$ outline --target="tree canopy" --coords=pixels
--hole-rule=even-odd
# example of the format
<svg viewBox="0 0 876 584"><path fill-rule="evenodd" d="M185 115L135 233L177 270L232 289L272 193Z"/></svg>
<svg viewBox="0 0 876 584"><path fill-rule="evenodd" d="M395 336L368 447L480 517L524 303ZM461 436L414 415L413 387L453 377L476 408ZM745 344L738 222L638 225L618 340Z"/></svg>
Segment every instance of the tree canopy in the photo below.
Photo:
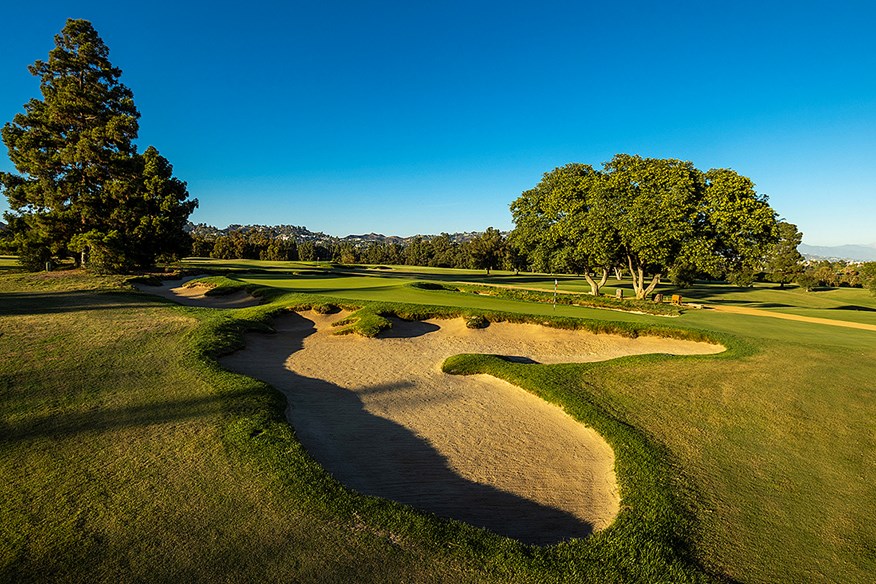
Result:
<svg viewBox="0 0 876 584"><path fill-rule="evenodd" d="M598 294L599 288L606 283L609 269L618 262L616 233L611 229L606 229L592 198L599 196L603 176L588 165L572 163L545 174L541 182L510 205L516 228L509 239L528 256L534 269L549 272L582 273L591 286L593 294ZM601 273L600 280L596 280L596 273Z"/></svg>
<svg viewBox="0 0 876 584"><path fill-rule="evenodd" d="M488 227L486 231L471 240L467 248L472 261L473 268L484 269L489 276L491 270L500 266L504 257L504 242L501 233L496 229L492 227Z"/></svg>
<svg viewBox="0 0 876 584"><path fill-rule="evenodd" d="M171 165L151 146L141 155L134 144L140 126L131 90L119 81L122 71L109 63L109 50L89 21L69 19L56 39L47 61L37 60L28 70L39 79L42 99L32 99L2 130L2 138L18 173L0 173L0 190L8 198L11 211L6 217L22 262L37 268L50 258L74 257L78 263L88 258L94 266L111 272L151 266L159 255L175 255L186 252L190 243L182 229L198 201L189 201L185 183L173 177Z"/></svg>
<svg viewBox="0 0 876 584"><path fill-rule="evenodd" d="M802 241L802 233L798 231L796 225L783 221L778 223L778 240L769 249L767 257L766 269L770 276L771 280L780 284L780 288L793 281L803 270L802 263L804 259L797 249Z"/></svg>
<svg viewBox="0 0 876 584"><path fill-rule="evenodd" d="M636 297L646 298L666 274L687 271L741 275L752 271L776 237L776 218L765 197L756 193L751 180L729 169L714 169L704 173L689 162L672 159L660 159L618 154L600 170L581 164L569 164L547 173L535 188L525 192L510 205L516 228L511 236L528 255L535 269L583 273L596 294L610 267L623 266L631 272ZM601 284L592 279L597 270L603 274Z"/></svg>

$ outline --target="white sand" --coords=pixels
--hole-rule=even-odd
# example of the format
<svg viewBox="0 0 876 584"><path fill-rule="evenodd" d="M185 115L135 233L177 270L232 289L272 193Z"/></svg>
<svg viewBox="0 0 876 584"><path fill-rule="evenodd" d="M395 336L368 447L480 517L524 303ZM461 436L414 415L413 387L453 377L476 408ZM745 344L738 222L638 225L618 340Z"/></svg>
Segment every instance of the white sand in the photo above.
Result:
<svg viewBox="0 0 876 584"><path fill-rule="evenodd" d="M196 284L187 286L186 282L202 276L190 276L182 279L164 281L161 286L153 286L139 283L134 285L137 290L163 297L184 305L217 308L241 308L258 305L261 301L245 291L240 291L225 295L211 296L206 294L211 287Z"/></svg>
<svg viewBox="0 0 876 584"><path fill-rule="evenodd" d="M224 367L264 380L283 392L288 400L287 416L307 450L339 481L360 492L396 500L444 516L456 518L529 543L545 544L587 535L609 525L618 512L620 497L613 469L613 450L595 431L573 420L562 410L509 383L487 376L451 376L439 370L445 358L460 353L487 353L528 358L541 363L596 361L624 355L651 353L693 354L719 352L723 347L701 343L646 337L635 339L498 322L480 330L467 329L461 319L418 322L398 321L383 338L369 339L356 335L334 336L329 325L344 315L286 315L276 321L277 335L248 335L246 348L222 359Z"/></svg>

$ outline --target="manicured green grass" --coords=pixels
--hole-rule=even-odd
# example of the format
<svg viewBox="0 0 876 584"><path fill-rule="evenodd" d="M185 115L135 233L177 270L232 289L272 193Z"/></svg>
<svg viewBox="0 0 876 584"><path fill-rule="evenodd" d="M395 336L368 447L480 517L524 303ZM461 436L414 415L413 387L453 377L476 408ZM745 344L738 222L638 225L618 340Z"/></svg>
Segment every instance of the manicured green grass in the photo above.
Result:
<svg viewBox="0 0 876 584"><path fill-rule="evenodd" d="M452 284L431 282L412 282L410 286L431 291L440 291L452 293L475 294L485 296L493 296L501 298L556 305L571 305L631 312L639 312L664 316L678 316L681 312L681 308L670 303L631 299L619 299L607 296L599 296L588 294L553 293L545 291L512 287L456 283Z"/></svg>
<svg viewBox="0 0 876 584"><path fill-rule="evenodd" d="M277 286L262 293L272 304L232 312L174 307L144 296L112 292L123 280L76 275L0 276L0 378L2 393L0 579L112 580L123 574L132 579L197 579L323 581L680 581L708 578L698 565L743 581L866 581L876 569L876 459L874 430L875 332L694 309L672 319L568 306L552 306L470 294L442 294L405 285L415 279L459 280L463 274L409 272L378 278L333 271L322 275L234 274L242 283ZM267 317L282 306L366 305L368 319L393 312L411 316L482 313L568 322L569 317L589 319L587 326L637 334L658 328L721 338L732 350L717 356L677 358L646 356L593 364L546 366L512 363L495 358L457 357L444 365L455 373L490 372L554 401L601 432L616 450L625 509L612 527L589 539L535 550L460 524L417 514L397 504L356 496L333 482L302 450L282 417L283 401L265 385L220 371L208 357L241 343L240 330L263 327ZM772 305L782 293L782 309L869 319L870 312L835 306L874 306L865 290L840 290L830 296L758 288L748 291L711 287L688 290L684 295Z"/></svg>

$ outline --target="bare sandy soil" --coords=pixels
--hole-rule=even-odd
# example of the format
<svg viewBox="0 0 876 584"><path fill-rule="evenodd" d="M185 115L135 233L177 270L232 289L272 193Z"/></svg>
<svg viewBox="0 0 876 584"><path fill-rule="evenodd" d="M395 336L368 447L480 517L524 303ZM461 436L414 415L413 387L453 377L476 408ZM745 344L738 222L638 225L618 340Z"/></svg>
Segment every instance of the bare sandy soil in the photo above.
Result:
<svg viewBox="0 0 876 584"><path fill-rule="evenodd" d="M843 321L817 317L810 317L798 315L774 312L766 310L746 307L721 305L709 305L708 308L721 312L780 319L817 324L865 330L876 331L876 325L855 322Z"/></svg>
<svg viewBox="0 0 876 584"><path fill-rule="evenodd" d="M594 361L625 355L648 353L691 354L721 352L722 346L655 338L634 339L497 322L482 330L467 329L461 319L418 322L395 321L393 329L377 339L332 335L330 323L345 316L310 313L283 316L276 321L277 335L248 335L246 348L222 359L224 367L266 381L284 393L288 400L287 416L305 447L337 480L360 492L399 501L443 516L452 517L528 543L549 544L573 537L582 537L609 525L619 510L620 495L614 473L614 455L608 444L593 430L573 420L564 411L509 383L487 376L451 376L439 371L444 359L458 353L486 353L520 357L543 363Z"/></svg>
<svg viewBox="0 0 876 584"><path fill-rule="evenodd" d="M206 286L193 285L189 286L184 285L189 281L200 276L190 276L182 279L164 281L161 286L154 286L143 284L134 284L135 288L140 291L160 296L188 306L193 306L219 308L241 308L258 305L261 301L244 291L235 292L231 294L214 296L205 295L211 289Z"/></svg>

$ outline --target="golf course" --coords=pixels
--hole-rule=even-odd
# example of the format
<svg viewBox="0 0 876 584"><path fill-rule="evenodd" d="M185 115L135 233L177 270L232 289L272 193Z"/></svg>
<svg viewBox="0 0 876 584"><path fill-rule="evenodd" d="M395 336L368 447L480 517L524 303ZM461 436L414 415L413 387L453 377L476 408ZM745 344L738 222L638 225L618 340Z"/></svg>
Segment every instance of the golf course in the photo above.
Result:
<svg viewBox="0 0 876 584"><path fill-rule="evenodd" d="M684 305L672 315L584 306L585 281L571 276L431 268L188 258L178 266L191 276L162 285L155 279L92 275L76 270L24 274L6 257L0 264L0 372L2 399L0 577L4 581L213 580L332 582L765 582L788 581L865 582L876 569L874 389L876 354L876 300L867 290L846 288L812 292L762 283L746 289L706 282L679 290L664 283L656 292L683 295ZM611 296L631 283L610 279L603 291Z"/></svg>
<svg viewBox="0 0 876 584"><path fill-rule="evenodd" d="M750 3L564 3L418 2L132 3L99 1L0 5L5 36L0 61L0 583L555 584L873 584L876 580L876 133L876 62L876 5Z"/></svg>

